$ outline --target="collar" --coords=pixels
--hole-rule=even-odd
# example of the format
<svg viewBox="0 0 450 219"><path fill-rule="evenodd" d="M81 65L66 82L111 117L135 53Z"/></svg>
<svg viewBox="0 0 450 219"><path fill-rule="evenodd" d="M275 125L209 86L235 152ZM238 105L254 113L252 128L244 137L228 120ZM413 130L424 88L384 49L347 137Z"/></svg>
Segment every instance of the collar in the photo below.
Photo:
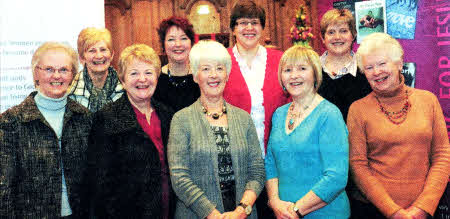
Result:
<svg viewBox="0 0 450 219"><path fill-rule="evenodd" d="M353 51L351 51L352 60L348 63L334 75L326 66L326 62L328 54L328 51L325 51L320 58L321 63L322 65L323 71L327 73L332 79L336 79L341 77L347 74L350 74L356 77L357 71L357 62L356 57Z"/></svg>
<svg viewBox="0 0 450 219"><path fill-rule="evenodd" d="M391 89L387 91L382 91L374 89L373 90L373 91L378 97L387 98L399 96L403 95L404 91L408 88L407 87L404 83L405 80L403 75L400 73L399 72L400 82L400 83Z"/></svg>
<svg viewBox="0 0 450 219"><path fill-rule="evenodd" d="M104 113L106 121L108 122L107 130L106 131L110 134L115 134L130 130L137 130L140 134L144 133L137 120L135 112L132 105L129 100L126 91L117 101L112 104L102 109L102 113ZM162 109L163 107L161 103L156 100L152 96L151 100L151 104L154 109L154 111L162 122L166 118L157 112L161 111L165 113L162 114L169 114L166 109Z"/></svg>
<svg viewBox="0 0 450 219"><path fill-rule="evenodd" d="M67 94L60 98L52 98L45 95L39 91L38 91L35 97L34 96L35 101L38 106L47 110L54 111L56 111L64 109L67 103Z"/></svg>
<svg viewBox="0 0 450 219"><path fill-rule="evenodd" d="M256 54L253 60L264 61L264 58L267 58L267 52L266 48L260 45L258 45L258 49ZM237 48L237 45L235 45L232 50L235 57L238 63L245 63L245 61L243 57L240 54Z"/></svg>
<svg viewBox="0 0 450 219"><path fill-rule="evenodd" d="M39 110L34 99L34 98L37 94L37 91L34 91L18 106L23 109L20 116L19 117L22 122L29 122L35 120L40 120L45 121L45 119ZM68 98L67 99L66 110L65 117L69 116L73 113L82 114L86 114L89 112L86 108L74 101Z"/></svg>

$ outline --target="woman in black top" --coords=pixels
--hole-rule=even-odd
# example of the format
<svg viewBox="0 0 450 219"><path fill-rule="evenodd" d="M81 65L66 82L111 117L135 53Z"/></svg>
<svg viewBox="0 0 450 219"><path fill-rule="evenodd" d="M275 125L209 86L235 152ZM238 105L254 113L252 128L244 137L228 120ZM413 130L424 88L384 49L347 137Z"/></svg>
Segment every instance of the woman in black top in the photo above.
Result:
<svg viewBox="0 0 450 219"><path fill-rule="evenodd" d="M369 94L372 90L365 76L357 67L356 55L352 52L352 45L356 38L356 31L355 20L351 12L346 9L331 9L324 14L320 22L321 32L321 38L327 50L320 58L322 66L322 84L317 92L323 97L338 107L342 114L345 122L347 120L347 116L350 105L355 101L364 97ZM346 191L349 197L350 202L351 218L366 218L364 210L358 206L359 193L352 179L352 176L349 176Z"/></svg>
<svg viewBox="0 0 450 219"><path fill-rule="evenodd" d="M322 85L317 92L323 97L337 106L343 115L345 122L347 117L348 109L353 102L365 96L372 91L364 75L357 68L356 59L352 50L352 45L356 37L356 33L355 20L350 11L346 9L333 9L326 12L323 16L320 23L321 29L321 39L328 50L320 57L323 71L323 78Z"/></svg>
<svg viewBox="0 0 450 219"><path fill-rule="evenodd" d="M158 29L158 33L163 51L167 54L168 64L162 67L162 73L159 78L157 87L154 96L154 98L171 107L176 111L181 109L190 105L198 99L200 95L200 91L198 85L193 80L192 74L189 69L189 53L194 42L194 35L195 35L192 24L187 19L179 17L173 16L162 21Z"/></svg>

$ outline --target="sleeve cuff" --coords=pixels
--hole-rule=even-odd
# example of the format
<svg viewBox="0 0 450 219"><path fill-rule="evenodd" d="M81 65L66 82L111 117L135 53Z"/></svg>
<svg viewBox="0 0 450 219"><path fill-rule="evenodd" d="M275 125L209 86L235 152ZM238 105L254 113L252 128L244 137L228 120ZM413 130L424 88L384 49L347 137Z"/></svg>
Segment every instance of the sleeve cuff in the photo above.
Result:
<svg viewBox="0 0 450 219"><path fill-rule="evenodd" d="M421 209L430 215L433 216L437 206L433 208L428 202L428 204L419 202L415 201L417 202L415 202L411 205Z"/></svg>
<svg viewBox="0 0 450 219"><path fill-rule="evenodd" d="M259 182L255 181L249 181L246 185L245 190L253 190L257 195L258 197L261 192L263 188L263 184L262 186Z"/></svg>
<svg viewBox="0 0 450 219"><path fill-rule="evenodd" d="M205 218L217 207L212 203L207 199L208 198L203 197L202 197L190 206L190 207L199 217L200 218Z"/></svg>
<svg viewBox="0 0 450 219"><path fill-rule="evenodd" d="M403 209L399 206L397 205L391 208L387 209L383 212L384 211L380 209L380 211L384 214L385 214L386 217L389 218L394 214L401 209Z"/></svg>

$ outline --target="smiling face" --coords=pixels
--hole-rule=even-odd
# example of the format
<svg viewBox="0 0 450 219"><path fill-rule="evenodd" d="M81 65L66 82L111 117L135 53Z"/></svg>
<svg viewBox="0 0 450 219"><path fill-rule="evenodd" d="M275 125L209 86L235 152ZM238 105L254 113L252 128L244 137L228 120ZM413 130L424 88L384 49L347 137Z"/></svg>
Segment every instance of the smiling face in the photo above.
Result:
<svg viewBox="0 0 450 219"><path fill-rule="evenodd" d="M364 73L372 89L380 91L388 91L395 88L400 82L400 72L404 64L400 61L395 62L391 60L389 55L386 50L380 48L376 50L368 55L362 57L362 64Z"/></svg>
<svg viewBox="0 0 450 219"><path fill-rule="evenodd" d="M211 60L200 60L198 67L198 71L194 77L194 81L199 85L201 92L201 96L212 97L221 97L223 93L226 83L228 79L228 76L225 65L217 61Z"/></svg>
<svg viewBox="0 0 450 219"><path fill-rule="evenodd" d="M236 38L237 44L240 47L246 50L254 49L255 48L259 45L259 41L262 35L262 31L263 29L259 19L257 18L241 18L236 20L236 26L234 27L233 34Z"/></svg>
<svg viewBox="0 0 450 219"><path fill-rule="evenodd" d="M73 77L71 57L63 50L59 49L55 49L53 50L49 50L43 54L34 72L34 80L38 81L37 89L46 96L52 98L60 98L64 96L72 81Z"/></svg>
<svg viewBox="0 0 450 219"><path fill-rule="evenodd" d="M324 43L327 49L329 54L333 55L338 56L346 55L350 53L354 37L351 32L348 24L346 23L334 23L336 24L331 24L328 26L324 35L323 43Z"/></svg>
<svg viewBox="0 0 450 219"><path fill-rule="evenodd" d="M187 62L188 60L189 54L191 47L191 41L190 39L182 29L176 26L171 26L168 30L165 39L164 44L166 53L170 62L180 62L178 63Z"/></svg>
<svg viewBox="0 0 450 219"><path fill-rule="evenodd" d="M300 98L305 97L315 92L314 85L315 79L313 66L307 62L303 60L299 60L295 62L289 63L282 67L281 74L281 80L287 91L293 98Z"/></svg>
<svg viewBox="0 0 450 219"><path fill-rule="evenodd" d="M127 93L129 100L135 105L141 104L147 102L149 102L155 90L157 83L158 76L155 67L151 64L137 59L133 59L127 66L125 71L123 80L122 82L123 86Z"/></svg>
<svg viewBox="0 0 450 219"><path fill-rule="evenodd" d="M113 58L113 54L108 48L105 42L104 41L100 41L95 44L87 49L84 53L84 57L80 57L80 60L83 65L86 65L89 73L107 73L107 70L110 65Z"/></svg>

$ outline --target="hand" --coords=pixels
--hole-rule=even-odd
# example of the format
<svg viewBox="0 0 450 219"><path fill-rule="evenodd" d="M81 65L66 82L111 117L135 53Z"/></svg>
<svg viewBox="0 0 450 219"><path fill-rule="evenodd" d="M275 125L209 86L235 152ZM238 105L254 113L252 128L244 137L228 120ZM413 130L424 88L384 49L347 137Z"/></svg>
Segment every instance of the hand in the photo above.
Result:
<svg viewBox="0 0 450 219"><path fill-rule="evenodd" d="M296 214L292 209L295 203L283 201L279 199L273 199L269 201L269 207L271 207L275 214L277 218L278 219L294 219L298 218Z"/></svg>
<svg viewBox="0 0 450 219"><path fill-rule="evenodd" d="M390 217L392 219L413 219L413 217L409 215L407 211L405 209L401 209L399 210Z"/></svg>
<svg viewBox="0 0 450 219"><path fill-rule="evenodd" d="M225 216L222 218L227 219L244 219L248 216L245 214L245 210L240 206L238 206L234 211L226 212L222 215Z"/></svg>
<svg viewBox="0 0 450 219"><path fill-rule="evenodd" d="M215 209L205 218L210 219L224 219L224 215L220 213L217 209Z"/></svg>
<svg viewBox="0 0 450 219"><path fill-rule="evenodd" d="M406 209L406 212L414 219L426 219L428 215L428 213L427 213L423 210L414 206L410 206L410 207Z"/></svg>

